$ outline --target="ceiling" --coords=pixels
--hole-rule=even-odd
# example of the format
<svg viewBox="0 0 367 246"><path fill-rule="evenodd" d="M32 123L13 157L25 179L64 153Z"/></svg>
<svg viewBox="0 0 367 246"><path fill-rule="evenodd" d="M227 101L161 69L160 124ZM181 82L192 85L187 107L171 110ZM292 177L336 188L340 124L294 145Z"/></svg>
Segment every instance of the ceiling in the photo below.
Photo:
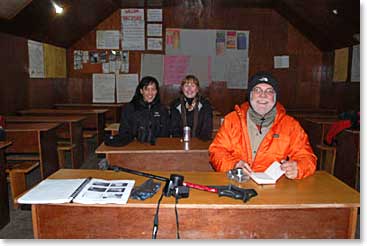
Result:
<svg viewBox="0 0 367 246"><path fill-rule="evenodd" d="M360 33L360 2L356 0L236 0L52 0L64 7L65 13L59 17L52 10L51 0L0 0L0 31L35 40L67 48L95 27L99 23L119 8L134 7L160 7L180 5L194 5L198 2L205 7L212 3L221 8L247 8L251 7L272 8L288 20L321 50L326 51L349 46L359 43L359 39L353 36ZM336 16L331 11L335 9L339 12Z"/></svg>

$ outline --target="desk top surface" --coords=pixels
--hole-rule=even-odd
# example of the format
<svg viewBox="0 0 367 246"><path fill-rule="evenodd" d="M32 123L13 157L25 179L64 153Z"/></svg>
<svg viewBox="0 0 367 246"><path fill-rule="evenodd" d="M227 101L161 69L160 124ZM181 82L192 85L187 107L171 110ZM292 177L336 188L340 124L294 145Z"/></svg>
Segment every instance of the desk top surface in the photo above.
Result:
<svg viewBox="0 0 367 246"><path fill-rule="evenodd" d="M156 144L152 145L148 143L141 143L136 140L126 145L121 147L117 147L107 146L103 143L96 149L96 154L125 153L167 153L190 152L208 152L209 145L211 144L211 141L203 141L197 138L193 138L187 143L183 142L180 138L157 138Z"/></svg>
<svg viewBox="0 0 367 246"><path fill-rule="evenodd" d="M190 188L190 198L180 199L179 206L191 208L207 207L228 208L239 208L247 209L254 208L263 209L296 208L315 208L360 207L360 195L359 193L328 173L323 171L317 171L315 174L302 180L290 180L282 176L275 185L258 185L250 180L243 185L243 188L252 188L256 190L258 195L246 203L240 200L237 200L226 197L220 197L216 194ZM66 179L91 177L105 179L131 179L136 180L135 186L139 186L148 179L148 178L124 172L119 172L103 170L60 169L49 177L51 178ZM228 183L225 173L217 172L174 172L184 176L184 181L204 185L227 185ZM158 191L158 194L151 198L144 201L129 199L128 204L121 206L144 207L155 207L162 191ZM165 197L162 201L161 206L174 206L175 201L173 197ZM146 173L150 173L165 177L170 177L171 172L152 171ZM119 206L121 205L109 204L107 205L91 205L94 206ZM73 204L76 206L85 206L80 204ZM165 186L162 182L161 189Z"/></svg>
<svg viewBox="0 0 367 246"><path fill-rule="evenodd" d="M53 115L47 116L43 116L37 115L39 116L29 115L25 115L21 116L6 116L5 118L6 122L79 122L85 119L86 119L86 117L74 115L57 116Z"/></svg>
<svg viewBox="0 0 367 246"><path fill-rule="evenodd" d="M72 114L80 114L84 115L97 114L101 114L105 113L109 111L108 109L53 109L33 108L35 109L31 109L16 111L20 114L59 114L63 115Z"/></svg>
<svg viewBox="0 0 367 246"><path fill-rule="evenodd" d="M60 123L7 123L6 126L5 131L7 132L11 132L30 131L48 131L58 127L62 124Z"/></svg>

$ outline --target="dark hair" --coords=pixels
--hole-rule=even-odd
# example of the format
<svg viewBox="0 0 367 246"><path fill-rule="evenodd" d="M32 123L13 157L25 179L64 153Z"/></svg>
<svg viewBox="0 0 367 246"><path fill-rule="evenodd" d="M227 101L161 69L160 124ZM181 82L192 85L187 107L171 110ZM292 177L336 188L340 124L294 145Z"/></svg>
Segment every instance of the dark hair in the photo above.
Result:
<svg viewBox="0 0 367 246"><path fill-rule="evenodd" d="M131 102L135 103L140 102L140 103L144 102L143 96L142 95L140 91L140 89L142 89L146 87L151 84L155 84L157 90L157 94L154 99L152 103L153 104L158 103L160 102L159 83L157 79L151 76L144 76L140 81L136 89L135 94Z"/></svg>

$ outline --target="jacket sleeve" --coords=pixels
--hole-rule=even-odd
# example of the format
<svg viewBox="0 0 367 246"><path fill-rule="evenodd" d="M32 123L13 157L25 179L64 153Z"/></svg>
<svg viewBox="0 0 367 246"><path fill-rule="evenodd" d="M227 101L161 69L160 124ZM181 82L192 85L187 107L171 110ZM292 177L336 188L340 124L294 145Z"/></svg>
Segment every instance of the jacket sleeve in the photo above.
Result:
<svg viewBox="0 0 367 246"><path fill-rule="evenodd" d="M233 168L236 163L242 159L238 154L235 154L234 147L232 143L231 139L233 139L233 133L237 132L233 129L233 125L230 119L227 116L215 137L212 143L209 147L209 155L211 164L215 171L220 172L224 172L229 170Z"/></svg>
<svg viewBox="0 0 367 246"><path fill-rule="evenodd" d="M316 168L316 164L317 158L314 153L308 139L308 135L306 133L297 121L294 124L294 128L291 132L290 140L292 140L290 144L291 148L290 153L290 159L297 161L298 168L298 172L297 179L301 179L311 175L315 172Z"/></svg>
<svg viewBox="0 0 367 246"><path fill-rule="evenodd" d="M161 104L160 115L161 113L160 121L160 125L159 137L169 137L170 133L170 123L169 114L167 108L162 105Z"/></svg>
<svg viewBox="0 0 367 246"><path fill-rule="evenodd" d="M182 135L181 117L181 115L180 113L175 107L171 106L170 111L170 125L171 133L172 137L181 137Z"/></svg>
<svg viewBox="0 0 367 246"><path fill-rule="evenodd" d="M211 139L212 139L213 125L213 117L212 108L209 102L207 101L206 101L201 111L202 116L201 127L199 130L199 133L197 137L202 140L207 141Z"/></svg>
<svg viewBox="0 0 367 246"><path fill-rule="evenodd" d="M126 144L132 141L133 141L134 137L134 119L133 113L134 115L134 106L131 104L127 104L123 109L121 115L119 131L119 136L121 140L122 141L126 142Z"/></svg>

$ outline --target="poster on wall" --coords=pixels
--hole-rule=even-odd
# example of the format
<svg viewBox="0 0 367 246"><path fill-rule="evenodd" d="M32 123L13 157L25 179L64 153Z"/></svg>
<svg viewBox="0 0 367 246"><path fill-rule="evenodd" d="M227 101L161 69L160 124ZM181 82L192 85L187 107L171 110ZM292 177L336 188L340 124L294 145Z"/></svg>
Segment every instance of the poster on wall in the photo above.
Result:
<svg viewBox="0 0 367 246"><path fill-rule="evenodd" d="M117 103L121 103L130 102L133 97L135 93L136 88L138 84L139 80L138 74L117 74L116 77L117 100Z"/></svg>
<svg viewBox="0 0 367 246"><path fill-rule="evenodd" d="M44 70L44 57L43 44L32 40L28 40L28 44L29 64L29 74L30 78L43 78L45 77Z"/></svg>
<svg viewBox="0 0 367 246"><path fill-rule="evenodd" d="M114 103L115 101L115 74L93 74L93 103Z"/></svg>
<svg viewBox="0 0 367 246"><path fill-rule="evenodd" d="M97 30L96 33L96 41L97 49L119 49L119 44L120 34L118 30Z"/></svg>
<svg viewBox="0 0 367 246"><path fill-rule="evenodd" d="M353 45L352 58L351 76L351 82L360 82L360 45L355 45L354 47Z"/></svg>
<svg viewBox="0 0 367 246"><path fill-rule="evenodd" d="M147 12L147 21L150 22L162 22L162 9L148 9Z"/></svg>
<svg viewBox="0 0 367 246"><path fill-rule="evenodd" d="M145 50L145 26L144 13L144 9L136 9L130 8L132 9L121 9L121 18L122 38L121 45L123 50Z"/></svg>

